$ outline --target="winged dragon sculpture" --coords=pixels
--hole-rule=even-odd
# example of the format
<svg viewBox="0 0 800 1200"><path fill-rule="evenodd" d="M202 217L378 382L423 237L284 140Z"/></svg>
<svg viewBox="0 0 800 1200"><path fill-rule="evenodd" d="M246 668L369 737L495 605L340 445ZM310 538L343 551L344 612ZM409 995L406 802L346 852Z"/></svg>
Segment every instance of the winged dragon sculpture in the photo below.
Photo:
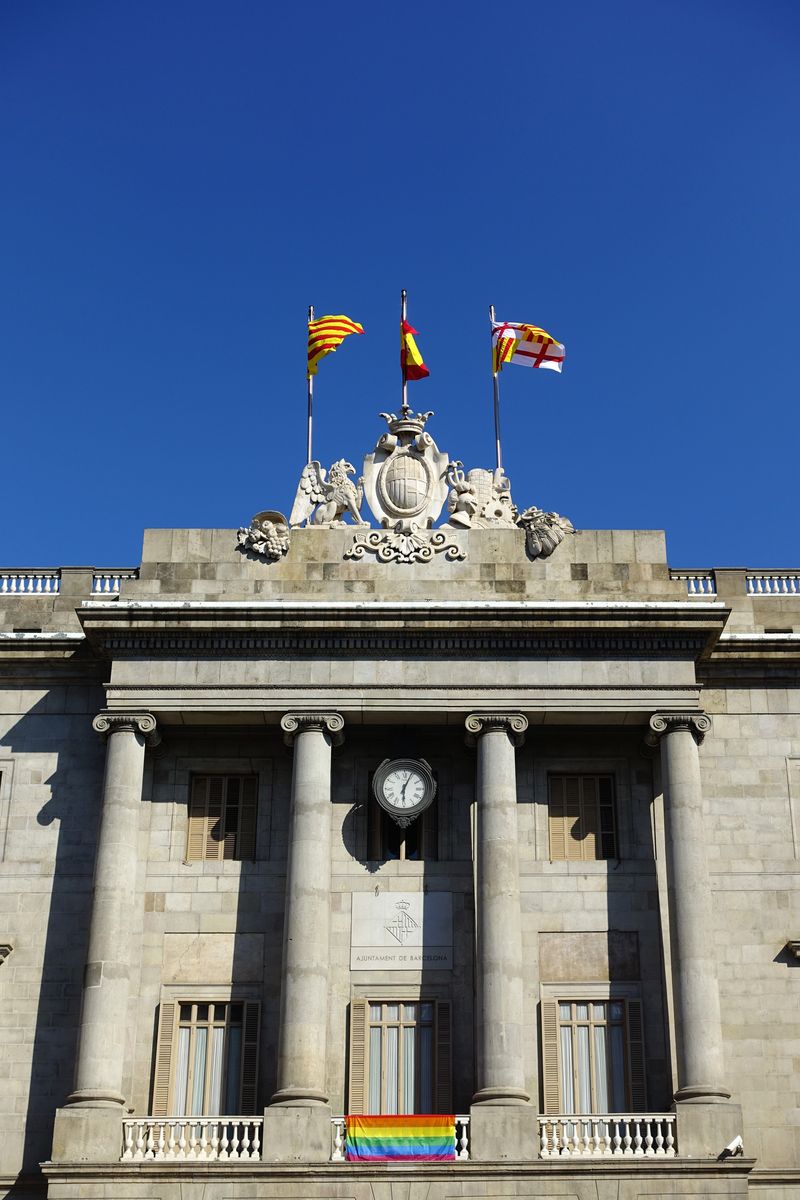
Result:
<svg viewBox="0 0 800 1200"><path fill-rule="evenodd" d="M316 527L341 526L347 524L342 518L348 512L355 524L368 525L361 517L360 510L363 498L363 478L359 478L357 486L347 476L355 474L355 467L343 458L331 464L328 477L318 461L314 460L306 465L301 475L290 517L289 525L294 528L307 524Z"/></svg>

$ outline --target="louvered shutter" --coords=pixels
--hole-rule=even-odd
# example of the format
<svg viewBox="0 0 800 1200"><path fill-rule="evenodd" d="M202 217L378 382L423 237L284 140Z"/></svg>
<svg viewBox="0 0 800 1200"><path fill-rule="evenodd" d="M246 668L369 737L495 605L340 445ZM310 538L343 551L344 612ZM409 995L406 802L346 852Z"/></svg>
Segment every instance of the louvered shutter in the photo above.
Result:
<svg viewBox="0 0 800 1200"><path fill-rule="evenodd" d="M580 834L581 808L581 778L576 776L565 776L564 781L564 835L566 850L565 857L570 860L581 860L583 856L582 844L579 838L575 834Z"/></svg>
<svg viewBox="0 0 800 1200"><path fill-rule="evenodd" d="M557 1001L543 1000L540 1006L542 1054L542 1066L544 1114L554 1114L560 1112L560 1090L559 1071Z"/></svg>
<svg viewBox="0 0 800 1200"><path fill-rule="evenodd" d="M260 1006L258 1002L244 1002L242 1049L241 1095L242 1115L248 1115L257 1113L258 1069L259 1061L258 1057L260 1022Z"/></svg>
<svg viewBox="0 0 800 1200"><path fill-rule="evenodd" d="M647 1107L647 1098L642 1009L641 1000L628 1000L626 1005L630 1080L630 1106L635 1111L644 1112Z"/></svg>
<svg viewBox="0 0 800 1200"><path fill-rule="evenodd" d="M155 1074L154 1072L152 1114L159 1117L169 1116L171 1073L177 1005L171 1002L165 1002L160 1005L156 1049Z"/></svg>
<svg viewBox="0 0 800 1200"><path fill-rule="evenodd" d="M219 776L209 776L207 780L206 811L205 846L204 857L211 860L217 860L224 857L224 848L223 810L225 791L225 777Z"/></svg>
<svg viewBox="0 0 800 1200"><path fill-rule="evenodd" d="M256 834L257 794L257 777L253 776L242 777L241 783L239 825L239 837L236 857L242 860L250 860L255 859Z"/></svg>
<svg viewBox="0 0 800 1200"><path fill-rule="evenodd" d="M205 854L207 798L207 789L208 781L207 777L194 776L192 780L192 785L190 799L186 861L201 861Z"/></svg>
<svg viewBox="0 0 800 1200"><path fill-rule="evenodd" d="M562 860L567 857L565 837L564 798L563 792L564 786L564 780L562 776L551 776L549 782L550 789L549 808L549 833L550 847L549 854L551 860Z"/></svg>
<svg viewBox="0 0 800 1200"><path fill-rule="evenodd" d="M452 1023L450 1001L436 1001L435 1053L436 1057L436 1074L435 1113L452 1113Z"/></svg>
<svg viewBox="0 0 800 1200"><path fill-rule="evenodd" d="M348 1111L353 1114L364 1114L366 1107L367 1083L367 1062L366 1064L368 1003L365 999L353 999L350 1008L350 1043L349 1100Z"/></svg>
<svg viewBox="0 0 800 1200"><path fill-rule="evenodd" d="M580 857L585 860L595 860L599 857L598 848L599 820L597 778L593 776L583 776L578 781L581 786L582 792L580 808L580 822L578 848L580 852Z"/></svg>

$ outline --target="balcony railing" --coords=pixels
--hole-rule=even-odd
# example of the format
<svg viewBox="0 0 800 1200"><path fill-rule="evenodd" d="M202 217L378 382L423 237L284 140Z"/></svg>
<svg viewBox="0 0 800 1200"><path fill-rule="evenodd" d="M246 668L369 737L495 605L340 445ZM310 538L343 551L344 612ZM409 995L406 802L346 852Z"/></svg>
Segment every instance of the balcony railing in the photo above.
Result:
<svg viewBox="0 0 800 1200"><path fill-rule="evenodd" d="M259 1161L261 1156L263 1117L234 1116L198 1117L172 1117L162 1118L145 1116L123 1120L123 1148L120 1161L167 1160L221 1161Z"/></svg>
<svg viewBox="0 0 800 1200"><path fill-rule="evenodd" d="M460 1114L455 1117L453 1136L454 1151L456 1160L468 1160L470 1156L469 1151L469 1116ZM331 1162L345 1162L346 1124L346 1117L332 1117L333 1147L331 1157Z"/></svg>
<svg viewBox="0 0 800 1200"><path fill-rule="evenodd" d="M670 579L685 582L687 593L690 597L711 598L716 597L716 588L715 573L711 571L676 571L670 570Z"/></svg>
<svg viewBox="0 0 800 1200"><path fill-rule="evenodd" d="M58 595L62 589L62 573L60 568L44 569L9 569L0 571L0 595L10 595L20 597L36 597ZM87 584L91 598L113 598L119 595L122 581L138 578L138 570L134 568L126 569L92 570L86 568L86 576L91 575L91 584Z"/></svg>
<svg viewBox="0 0 800 1200"><path fill-rule="evenodd" d="M607 1114L573 1115L564 1114L540 1117L540 1156L544 1158L561 1157L675 1157L676 1114Z"/></svg>
<svg viewBox="0 0 800 1200"><path fill-rule="evenodd" d="M746 589L748 595L765 596L773 596L800 595L800 572L791 572L789 573L754 573L746 575Z"/></svg>

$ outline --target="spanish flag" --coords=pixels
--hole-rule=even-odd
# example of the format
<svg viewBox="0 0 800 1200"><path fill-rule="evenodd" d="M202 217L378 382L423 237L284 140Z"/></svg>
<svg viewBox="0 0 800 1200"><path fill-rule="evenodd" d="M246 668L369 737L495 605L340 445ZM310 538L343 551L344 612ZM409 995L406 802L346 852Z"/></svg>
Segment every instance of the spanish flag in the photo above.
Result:
<svg viewBox="0 0 800 1200"><path fill-rule="evenodd" d="M345 337L355 333L364 334L363 326L344 315L327 315L308 322L308 364L307 373L309 378L317 373L317 366L322 357L336 350Z"/></svg>
<svg viewBox="0 0 800 1200"><path fill-rule="evenodd" d="M411 380L420 380L430 375L429 369L425 365L417 346L413 335L417 332L404 318L401 322L401 367L404 381Z"/></svg>

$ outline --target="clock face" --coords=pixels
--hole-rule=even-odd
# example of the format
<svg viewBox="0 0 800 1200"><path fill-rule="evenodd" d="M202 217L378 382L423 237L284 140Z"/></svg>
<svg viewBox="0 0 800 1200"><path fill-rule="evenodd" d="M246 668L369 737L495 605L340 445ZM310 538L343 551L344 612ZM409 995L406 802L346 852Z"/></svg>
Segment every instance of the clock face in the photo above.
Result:
<svg viewBox="0 0 800 1200"><path fill-rule="evenodd" d="M381 807L401 826L406 826L431 804L436 792L436 784L429 765L424 760L404 759L386 760L377 768L373 780L374 795Z"/></svg>
<svg viewBox="0 0 800 1200"><path fill-rule="evenodd" d="M384 778L382 788L384 799L391 805L399 809L406 809L415 807L425 798L426 784L422 774L411 766L399 766L392 769Z"/></svg>

